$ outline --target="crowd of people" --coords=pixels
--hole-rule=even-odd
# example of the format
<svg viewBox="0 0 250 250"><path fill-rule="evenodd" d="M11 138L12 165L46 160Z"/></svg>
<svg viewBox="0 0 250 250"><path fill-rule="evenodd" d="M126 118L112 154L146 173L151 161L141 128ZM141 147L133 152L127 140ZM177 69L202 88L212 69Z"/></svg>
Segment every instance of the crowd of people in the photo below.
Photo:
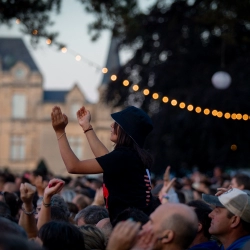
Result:
<svg viewBox="0 0 250 250"><path fill-rule="evenodd" d="M159 178L152 178L149 171L152 160L148 152L142 149L146 137L153 128L151 121L145 112L135 107L131 107L111 115L115 122L111 124L111 140L115 144L114 151L108 152L104 145L98 139L91 125L91 114L83 107L77 113L77 118L96 158L81 160L75 156L68 143L65 131L68 121L67 116L61 112L60 107L55 107L51 113L52 125L56 134L61 154L68 172L78 174L76 178L55 176L46 169L37 169L31 172L26 172L21 175L15 175L7 171L0 172L0 250L72 250L96 249L119 250L200 250L246 250L250 249L250 176L244 172L238 172L233 175L227 174L219 167L215 167L212 178L196 170L191 175L182 177L172 176L170 166L166 167L165 173Z"/></svg>

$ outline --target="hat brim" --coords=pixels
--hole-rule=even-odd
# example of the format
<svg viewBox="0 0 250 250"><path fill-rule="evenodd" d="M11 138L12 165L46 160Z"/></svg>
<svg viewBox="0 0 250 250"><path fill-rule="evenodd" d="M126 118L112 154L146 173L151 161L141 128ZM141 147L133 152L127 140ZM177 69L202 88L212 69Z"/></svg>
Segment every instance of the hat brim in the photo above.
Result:
<svg viewBox="0 0 250 250"><path fill-rule="evenodd" d="M118 111L117 113L115 113L111 114L111 116L113 119L125 132L135 143L141 147L144 145L139 144L129 133L129 132L125 130L121 124L122 122L120 119L120 115Z"/></svg>
<svg viewBox="0 0 250 250"><path fill-rule="evenodd" d="M202 194L202 199L207 203L214 206L219 207L224 207L224 205L219 201L218 196L210 195L206 194Z"/></svg>

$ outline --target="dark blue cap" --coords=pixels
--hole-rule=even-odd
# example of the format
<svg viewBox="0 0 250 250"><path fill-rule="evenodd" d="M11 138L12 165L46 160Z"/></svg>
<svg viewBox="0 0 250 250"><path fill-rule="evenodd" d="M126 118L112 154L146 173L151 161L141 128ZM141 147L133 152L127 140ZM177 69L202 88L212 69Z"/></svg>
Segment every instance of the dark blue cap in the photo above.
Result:
<svg viewBox="0 0 250 250"><path fill-rule="evenodd" d="M130 106L123 110L122 111L111 114L111 116L120 127L133 139L135 143L139 145L142 148L144 144L146 138L148 134L152 131L153 127L152 122L150 118L147 113L140 109L133 106Z"/></svg>

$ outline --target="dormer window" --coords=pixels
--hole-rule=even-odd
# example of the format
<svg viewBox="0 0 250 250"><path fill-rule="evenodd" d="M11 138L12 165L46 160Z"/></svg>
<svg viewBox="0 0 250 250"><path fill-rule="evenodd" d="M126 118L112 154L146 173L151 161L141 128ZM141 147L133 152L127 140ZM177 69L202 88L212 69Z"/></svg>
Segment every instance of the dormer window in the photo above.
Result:
<svg viewBox="0 0 250 250"><path fill-rule="evenodd" d="M20 68L18 68L15 70L15 74L16 78L21 79L23 79L25 77L25 73L26 73L24 69Z"/></svg>

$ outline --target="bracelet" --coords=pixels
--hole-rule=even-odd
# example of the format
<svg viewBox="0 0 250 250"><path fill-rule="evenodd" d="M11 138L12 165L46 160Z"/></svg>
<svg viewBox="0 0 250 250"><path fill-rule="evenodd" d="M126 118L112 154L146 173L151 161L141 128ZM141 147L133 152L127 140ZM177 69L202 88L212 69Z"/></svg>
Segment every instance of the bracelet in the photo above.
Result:
<svg viewBox="0 0 250 250"><path fill-rule="evenodd" d="M51 203L46 203L48 204L44 203L44 200L42 200L42 205L43 203L44 207L50 207L51 205Z"/></svg>
<svg viewBox="0 0 250 250"><path fill-rule="evenodd" d="M23 212L27 215L31 215L36 213L36 209L35 211L34 207L33 205L33 210L30 212L26 211L23 206L21 208Z"/></svg>
<svg viewBox="0 0 250 250"><path fill-rule="evenodd" d="M65 131L64 133L60 135L57 139L58 140L64 135L66 135Z"/></svg>
<svg viewBox="0 0 250 250"><path fill-rule="evenodd" d="M84 130L84 133L89 132L87 131L93 130L93 126L92 128L91 124L87 130Z"/></svg>

